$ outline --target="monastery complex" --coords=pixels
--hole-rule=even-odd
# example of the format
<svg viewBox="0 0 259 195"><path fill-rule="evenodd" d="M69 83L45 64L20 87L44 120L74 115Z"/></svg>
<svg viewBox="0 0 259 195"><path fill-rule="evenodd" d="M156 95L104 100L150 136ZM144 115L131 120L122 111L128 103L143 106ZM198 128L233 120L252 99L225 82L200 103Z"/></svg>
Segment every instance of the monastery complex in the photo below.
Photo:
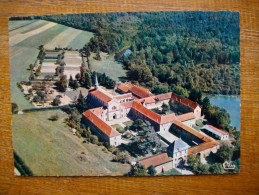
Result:
<svg viewBox="0 0 259 195"><path fill-rule="evenodd" d="M87 98L88 105L92 108L83 113L83 118L85 122L99 138L113 146L118 146L124 142L122 136L112 125L128 121L132 121L139 119L149 121L154 128L160 139L167 148L167 152L158 154L150 157L144 158L138 162L147 167L153 165L158 173L162 171L166 171L176 167L181 163L187 160L188 156L194 154L205 158L211 152L215 153L220 146L218 140L224 140L229 139L228 133L210 125L205 125L199 130L194 129L193 127L198 119L203 119L201 112L201 108L197 103L170 92L170 93L155 95L145 88L132 84L128 82L124 83L118 83L113 91L109 91L99 86L98 81L96 76L94 87L90 89ZM163 103L182 111L180 115L173 112L166 114L159 114L153 109L161 109Z"/></svg>

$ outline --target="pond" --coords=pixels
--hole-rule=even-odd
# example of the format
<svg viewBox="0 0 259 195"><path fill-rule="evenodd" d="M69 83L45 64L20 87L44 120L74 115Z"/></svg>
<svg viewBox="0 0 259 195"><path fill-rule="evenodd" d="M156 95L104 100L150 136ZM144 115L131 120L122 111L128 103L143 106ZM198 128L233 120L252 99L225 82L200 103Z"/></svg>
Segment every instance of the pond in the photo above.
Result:
<svg viewBox="0 0 259 195"><path fill-rule="evenodd" d="M231 124L231 125L235 127L239 130L240 130L240 96L226 96L220 95L218 96L209 96L210 101L212 105L220 107L226 109L229 114L230 114Z"/></svg>

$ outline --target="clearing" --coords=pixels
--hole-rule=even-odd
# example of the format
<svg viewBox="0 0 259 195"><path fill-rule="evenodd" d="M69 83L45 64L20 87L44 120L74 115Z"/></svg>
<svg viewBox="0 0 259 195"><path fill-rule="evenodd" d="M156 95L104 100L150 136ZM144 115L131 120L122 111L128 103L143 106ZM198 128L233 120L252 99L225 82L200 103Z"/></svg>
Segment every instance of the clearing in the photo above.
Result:
<svg viewBox="0 0 259 195"><path fill-rule="evenodd" d="M94 59L94 57L97 55L94 53L92 53L90 58L90 62L92 70L100 73L104 73L111 78L116 81L118 81L126 77L126 71L123 67L123 65L115 61L113 55L109 55L106 53L101 52L100 54L101 56L101 60L99 61Z"/></svg>
<svg viewBox="0 0 259 195"><path fill-rule="evenodd" d="M13 115L13 145L15 150L25 163L32 171L34 175L39 176L94 176L117 175L122 175L126 173L130 170L130 166L126 164L111 162L113 155L110 153L106 153L102 151L103 147L91 144L83 143L81 139L72 134L71 129L64 124L64 120L67 116L65 113L59 110L52 110L48 111L42 111L25 113L20 115ZM60 118L58 121L51 121L47 119L54 114L58 114Z"/></svg>

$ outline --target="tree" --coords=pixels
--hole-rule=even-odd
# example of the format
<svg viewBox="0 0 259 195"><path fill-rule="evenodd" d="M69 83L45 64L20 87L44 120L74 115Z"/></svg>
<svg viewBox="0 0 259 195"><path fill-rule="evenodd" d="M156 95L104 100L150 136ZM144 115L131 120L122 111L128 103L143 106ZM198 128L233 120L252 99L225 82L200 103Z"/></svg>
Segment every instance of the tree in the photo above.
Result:
<svg viewBox="0 0 259 195"><path fill-rule="evenodd" d="M87 110L88 106L87 105L86 100L82 94L81 89L77 100L77 108L80 113L85 112L83 111Z"/></svg>
<svg viewBox="0 0 259 195"><path fill-rule="evenodd" d="M95 57L97 61L98 59L100 61L101 60L100 49L98 45L96 53L96 57Z"/></svg>
<svg viewBox="0 0 259 195"><path fill-rule="evenodd" d="M113 160L116 162L126 163L129 162L130 158L128 153L124 152L122 152L118 151L114 157Z"/></svg>
<svg viewBox="0 0 259 195"><path fill-rule="evenodd" d="M202 93L200 89L193 88L190 92L189 96L189 100L190 98L191 100L196 102L200 104L202 103Z"/></svg>
<svg viewBox="0 0 259 195"><path fill-rule="evenodd" d="M33 81L35 79L35 75L34 75L33 71L30 72L29 81Z"/></svg>
<svg viewBox="0 0 259 195"><path fill-rule="evenodd" d="M12 102L12 113L14 114L18 113L18 105L16 103Z"/></svg>
<svg viewBox="0 0 259 195"><path fill-rule="evenodd" d="M161 151L161 143L159 138L153 127L151 126L150 122L146 121L144 121L144 122L141 126L137 126L138 132L137 136L135 137L134 138L131 144L131 147L134 148L135 151L134 152L139 154L140 155L144 155L150 153L152 150L152 153L157 153Z"/></svg>
<svg viewBox="0 0 259 195"><path fill-rule="evenodd" d="M80 77L80 73L77 73L75 76L76 80L79 81L81 76Z"/></svg>
<svg viewBox="0 0 259 195"><path fill-rule="evenodd" d="M71 111L70 115L70 119L76 123L77 124L79 124L81 121L82 115L76 110L78 109L73 108Z"/></svg>
<svg viewBox="0 0 259 195"><path fill-rule="evenodd" d="M165 115L168 110L169 112L169 108L170 108L168 104L163 103L162 106L162 111Z"/></svg>
<svg viewBox="0 0 259 195"><path fill-rule="evenodd" d="M214 163L216 164L212 164L209 168L209 172L213 174L223 174L224 172L224 170L222 164L218 163Z"/></svg>
<svg viewBox="0 0 259 195"><path fill-rule="evenodd" d="M132 166L130 172L127 174L130 176L147 176L147 169L142 165L138 163L136 165Z"/></svg>
<svg viewBox="0 0 259 195"><path fill-rule="evenodd" d="M58 96L56 96L53 101L52 104L54 106L59 106L61 103L60 97Z"/></svg>
<svg viewBox="0 0 259 195"><path fill-rule="evenodd" d="M62 74L59 79L60 80L56 82L56 84L58 88L58 90L62 91L60 92L65 92L67 88L67 81L68 83L66 75L64 75Z"/></svg>
<svg viewBox="0 0 259 195"><path fill-rule="evenodd" d="M154 166L152 164L149 168L148 166L148 174L152 176L156 175L157 172Z"/></svg>
<svg viewBox="0 0 259 195"><path fill-rule="evenodd" d="M223 163L223 162L231 160L231 159L233 155L233 148L232 148L225 143L224 142L218 150L216 154L216 156L219 162Z"/></svg>
<svg viewBox="0 0 259 195"><path fill-rule="evenodd" d="M181 86L178 86L177 84L177 86L173 88L173 92L183 97L188 98L189 94L189 91Z"/></svg>
<svg viewBox="0 0 259 195"><path fill-rule="evenodd" d="M91 75L89 71L86 71L85 74L84 78L85 78L84 82L84 86L89 89L90 87L91 89L92 83Z"/></svg>
<svg viewBox="0 0 259 195"><path fill-rule="evenodd" d="M72 89L73 88L74 82L72 76L70 75L69 81L69 85Z"/></svg>
<svg viewBox="0 0 259 195"><path fill-rule="evenodd" d="M89 44L85 44L84 46L80 51L82 57L86 57L87 58L88 68L89 66L89 60L90 54L91 56Z"/></svg>
<svg viewBox="0 0 259 195"><path fill-rule="evenodd" d="M201 162L200 161L200 156L196 155L190 155L187 160L188 165L190 166L192 170L198 166Z"/></svg>
<svg viewBox="0 0 259 195"><path fill-rule="evenodd" d="M202 102L202 105L205 113L207 113L207 112L210 108L211 107L210 100L208 97L205 97Z"/></svg>

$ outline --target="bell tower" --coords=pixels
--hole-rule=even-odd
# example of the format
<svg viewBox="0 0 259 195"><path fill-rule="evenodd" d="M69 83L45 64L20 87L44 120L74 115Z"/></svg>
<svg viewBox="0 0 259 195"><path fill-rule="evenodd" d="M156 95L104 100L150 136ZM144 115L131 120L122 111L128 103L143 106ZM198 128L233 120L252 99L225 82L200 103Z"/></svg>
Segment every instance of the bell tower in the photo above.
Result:
<svg viewBox="0 0 259 195"><path fill-rule="evenodd" d="M94 83L95 89L98 89L99 88L98 77L97 79L97 74L95 74L95 85Z"/></svg>

